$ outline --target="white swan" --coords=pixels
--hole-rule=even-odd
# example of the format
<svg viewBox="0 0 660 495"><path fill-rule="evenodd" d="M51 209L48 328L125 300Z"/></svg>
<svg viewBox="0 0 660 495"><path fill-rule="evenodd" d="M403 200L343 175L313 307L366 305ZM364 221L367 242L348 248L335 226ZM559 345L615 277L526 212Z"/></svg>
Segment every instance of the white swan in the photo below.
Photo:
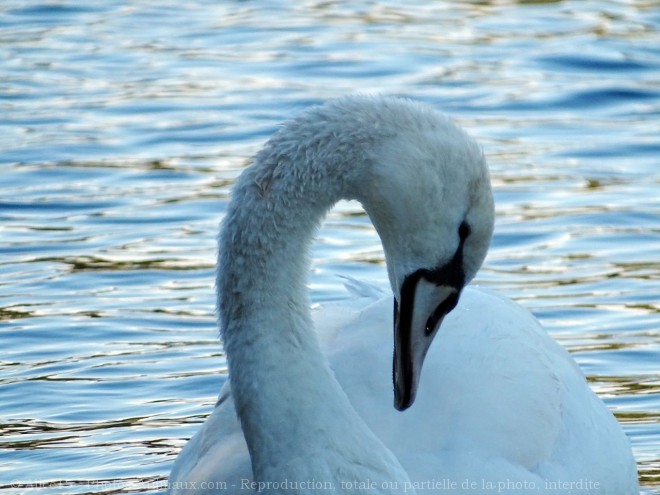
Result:
<svg viewBox="0 0 660 495"><path fill-rule="evenodd" d="M462 130L429 108L406 100L382 97L347 97L311 109L277 131L237 181L219 241L218 296L221 328L232 382L224 387L213 413L178 456L170 477L170 493L359 493L363 494L428 492L483 494L633 494L638 492L635 463L627 440L613 416L588 387L584 377L568 354L544 333L532 316L515 304L489 292L463 287L475 275L485 256L492 232L494 212L487 168L480 149ZM391 408L391 304L364 297L341 310L331 305L321 313L320 340L313 330L306 288L308 247L325 212L340 198L356 198L363 204L382 240L395 301L394 396L396 409L411 408L402 413Z"/></svg>

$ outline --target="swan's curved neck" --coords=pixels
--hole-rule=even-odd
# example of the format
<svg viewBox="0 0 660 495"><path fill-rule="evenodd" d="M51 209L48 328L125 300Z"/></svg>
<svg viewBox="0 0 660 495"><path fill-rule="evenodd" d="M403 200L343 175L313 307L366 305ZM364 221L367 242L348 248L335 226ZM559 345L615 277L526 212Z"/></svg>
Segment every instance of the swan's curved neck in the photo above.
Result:
<svg viewBox="0 0 660 495"><path fill-rule="evenodd" d="M225 218L219 249L218 296L221 328L229 364L232 390L252 460L256 480L289 479L339 482L338 473L349 476L366 459L366 476L399 481L407 479L402 467L356 414L329 367L312 327L306 284L308 269L308 247L325 213L338 199L358 196L353 189L370 162L357 147L326 146L327 154L311 157L315 139L325 138L307 136L307 143L294 149L288 146L287 135L279 134L255 157L255 163L242 174L234 189L234 195ZM365 476L363 471L355 471L355 476ZM301 142L301 135L290 141Z"/></svg>

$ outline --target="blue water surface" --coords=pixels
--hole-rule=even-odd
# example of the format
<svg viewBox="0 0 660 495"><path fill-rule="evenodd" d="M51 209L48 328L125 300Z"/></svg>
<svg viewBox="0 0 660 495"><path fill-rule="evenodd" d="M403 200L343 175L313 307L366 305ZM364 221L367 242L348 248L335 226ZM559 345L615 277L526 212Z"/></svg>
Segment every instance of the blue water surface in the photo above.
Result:
<svg viewBox="0 0 660 495"><path fill-rule="evenodd" d="M62 0L4 0L0 10L0 494L58 494L163 493L174 456L210 412L227 371L215 324L213 287L216 232L235 177L277 125L307 106L347 93L382 93L414 97L450 114L482 143L490 165L497 205L497 223L491 251L476 282L506 294L534 312L551 334L572 352L594 388L620 420L631 441L645 493L660 492L660 4L649 0L362 2L161 0L142 2ZM380 241L358 204L347 202L333 210L319 235L310 282L315 303L345 298L340 274L387 284Z"/></svg>

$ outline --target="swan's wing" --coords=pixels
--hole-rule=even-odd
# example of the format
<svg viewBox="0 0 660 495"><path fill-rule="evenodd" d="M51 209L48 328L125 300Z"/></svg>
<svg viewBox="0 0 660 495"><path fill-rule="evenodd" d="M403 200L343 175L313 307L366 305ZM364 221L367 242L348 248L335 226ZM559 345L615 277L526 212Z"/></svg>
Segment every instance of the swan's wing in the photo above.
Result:
<svg viewBox="0 0 660 495"><path fill-rule="evenodd" d="M388 295L387 291L383 290L380 286L374 283L356 279L352 277L341 274L340 278L344 280L344 285L352 297L357 297L357 298L370 300L372 302L382 299Z"/></svg>
<svg viewBox="0 0 660 495"><path fill-rule="evenodd" d="M497 433L488 437L485 429L481 438L490 438L491 452L539 477L547 493L558 493L558 481L590 481L594 493L629 494L637 493L636 468L628 440L613 415L589 387L585 377L575 361L563 347L553 340L528 311L506 298L490 291L471 289L465 292L463 306L450 323L462 332L469 334L468 338L480 342L469 351L474 356L482 356L483 370L470 372L475 376L474 387L482 383L481 392L490 387L495 388L491 401L481 408L481 413L498 417L492 424ZM483 425L490 430L491 419Z"/></svg>
<svg viewBox="0 0 660 495"><path fill-rule="evenodd" d="M337 301L325 302L321 304L317 304L312 307L312 315L314 322L314 326L322 346L326 352L334 346L338 335L348 329L352 329L360 318L365 309L376 302L388 297L386 292L376 284L355 279L349 276L340 276L348 293L347 297ZM391 313L392 297L390 292L389 299Z"/></svg>

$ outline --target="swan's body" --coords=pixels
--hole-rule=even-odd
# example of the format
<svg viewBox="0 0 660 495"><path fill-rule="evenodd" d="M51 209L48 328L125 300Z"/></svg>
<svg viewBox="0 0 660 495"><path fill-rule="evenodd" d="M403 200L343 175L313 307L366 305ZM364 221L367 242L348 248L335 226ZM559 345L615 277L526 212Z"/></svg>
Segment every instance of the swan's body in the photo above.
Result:
<svg viewBox="0 0 660 495"><path fill-rule="evenodd" d="M509 301L476 289L467 289L453 312L459 293L481 265L492 233L493 209L487 170L477 145L447 119L419 105L397 99L353 97L313 109L279 130L237 182L220 239L218 286L220 321L230 368L231 386L225 385L213 414L180 454L170 477L170 493L248 493L257 489L278 493L400 493L406 492L599 494L626 495L637 493L636 468L627 440L612 414L592 392L571 357L545 333L528 313ZM418 397L414 406L402 414L391 407L391 305L361 299L367 309L322 313L316 338L305 288L308 246L325 212L341 197L360 199L383 240L390 280L396 300L394 384L396 407L404 410Z"/></svg>

